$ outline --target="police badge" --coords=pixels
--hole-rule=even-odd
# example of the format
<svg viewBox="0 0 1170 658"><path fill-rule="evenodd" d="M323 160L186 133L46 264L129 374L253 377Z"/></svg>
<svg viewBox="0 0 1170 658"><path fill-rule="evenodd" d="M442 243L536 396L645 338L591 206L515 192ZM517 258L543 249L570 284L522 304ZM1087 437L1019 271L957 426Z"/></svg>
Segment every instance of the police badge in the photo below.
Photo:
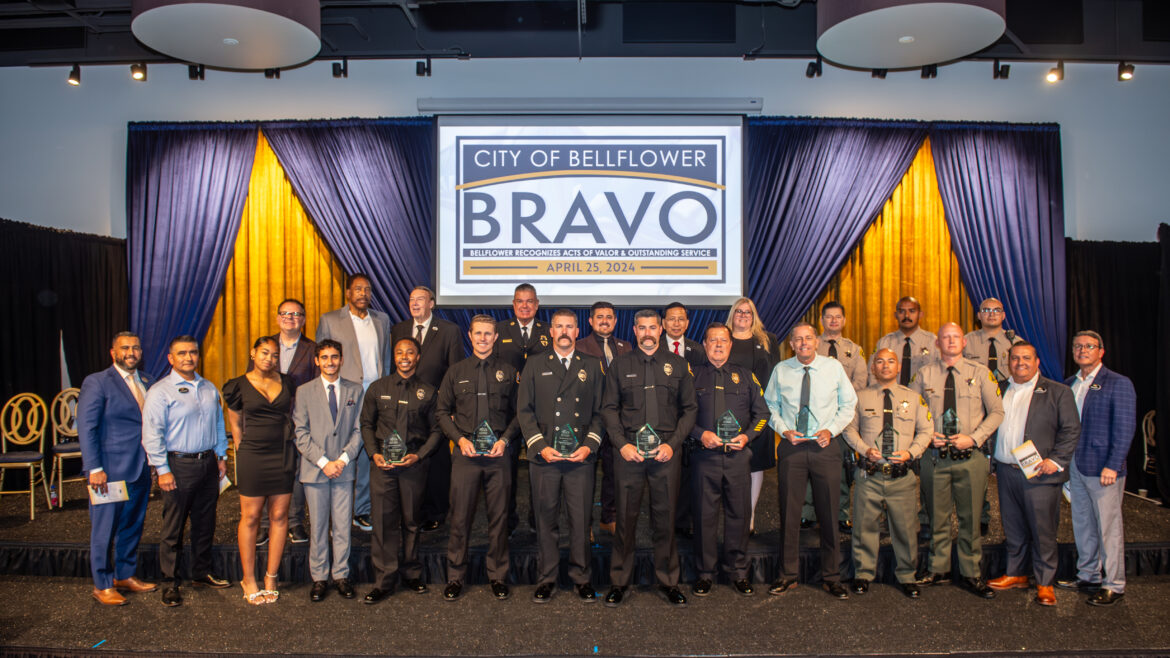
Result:
<svg viewBox="0 0 1170 658"><path fill-rule="evenodd" d="M731 375L731 379L733 384L739 384L740 382L740 378L738 373L736 372L732 372Z"/></svg>
<svg viewBox="0 0 1170 658"><path fill-rule="evenodd" d="M665 375L670 376L673 371L673 366L669 363L664 363L663 367L663 371Z"/></svg>
<svg viewBox="0 0 1170 658"><path fill-rule="evenodd" d="M578 378L581 382L585 382L587 377L585 369L581 369L577 374Z"/></svg>
<svg viewBox="0 0 1170 658"><path fill-rule="evenodd" d="M503 370L497 370L495 374L495 379L496 377L497 382L503 382L504 380L504 375L502 371Z"/></svg>
<svg viewBox="0 0 1170 658"><path fill-rule="evenodd" d="M921 354L925 356L925 355L929 355L930 351L928 347L923 347L921 350Z"/></svg>
<svg viewBox="0 0 1170 658"><path fill-rule="evenodd" d="M419 388L416 392L416 396L420 401L424 399L425 397L425 393L423 389Z"/></svg>
<svg viewBox="0 0 1170 658"><path fill-rule="evenodd" d="M548 335L541 334L539 338L542 347L548 347L549 343L549 339Z"/></svg>

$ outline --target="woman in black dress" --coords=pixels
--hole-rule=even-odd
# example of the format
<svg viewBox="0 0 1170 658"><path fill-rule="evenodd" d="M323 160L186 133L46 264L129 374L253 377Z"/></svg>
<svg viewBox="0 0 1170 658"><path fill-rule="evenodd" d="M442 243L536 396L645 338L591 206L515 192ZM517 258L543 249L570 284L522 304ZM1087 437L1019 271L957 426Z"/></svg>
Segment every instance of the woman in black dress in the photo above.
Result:
<svg viewBox="0 0 1170 658"><path fill-rule="evenodd" d="M732 347L728 361L751 370L763 388L767 387L773 369L780 360L780 350L776 335L766 331L752 300L744 296L731 305L726 323L732 329ZM762 489L764 471L776 465L774 432L769 427L751 442L751 518L750 529L754 532L755 509Z"/></svg>
<svg viewBox="0 0 1170 658"><path fill-rule="evenodd" d="M279 371L280 347L273 337L261 337L255 343L250 353L254 369L227 382L223 388L234 445L241 510L241 517L238 528L238 542L243 576L241 582L245 600L254 605L274 602L278 599L277 577L288 529L288 512L295 474L296 454L292 438L291 417L294 390L292 381ZM256 540L260 520L266 504L271 524L270 541L263 590L257 586L255 574Z"/></svg>

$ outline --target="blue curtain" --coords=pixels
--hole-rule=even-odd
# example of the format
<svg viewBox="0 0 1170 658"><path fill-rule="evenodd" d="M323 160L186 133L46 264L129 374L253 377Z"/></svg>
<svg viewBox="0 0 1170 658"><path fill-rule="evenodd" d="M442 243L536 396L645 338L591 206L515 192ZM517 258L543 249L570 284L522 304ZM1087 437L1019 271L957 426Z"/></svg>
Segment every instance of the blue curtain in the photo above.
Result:
<svg viewBox="0 0 1170 658"><path fill-rule="evenodd" d="M1036 346L1044 375L1058 379L1062 377L1066 337L1066 302L1064 220L1059 126L1053 125L961 124L936 123L931 126L931 148L948 226L964 283L972 300L994 297L1002 300L1013 328Z"/></svg>
<svg viewBox="0 0 1170 658"><path fill-rule="evenodd" d="M747 289L768 329L781 336L797 321L841 266L900 181L925 137L928 125L914 122L760 118L748 120L745 186L745 218L747 242Z"/></svg>
<svg viewBox="0 0 1170 658"><path fill-rule="evenodd" d="M428 119L385 119L263 123L262 129L308 213L347 273L364 272L373 278L373 306L388 313L395 322L404 318L410 291L415 285L432 285L435 148L434 120Z"/></svg>
<svg viewBox="0 0 1170 658"><path fill-rule="evenodd" d="M257 124L133 124L129 125L127 159L127 257L129 269L131 326L143 341L145 370L154 374L166 372L166 345L175 335L190 334L201 340L209 326L236 240L254 158L257 139Z"/></svg>

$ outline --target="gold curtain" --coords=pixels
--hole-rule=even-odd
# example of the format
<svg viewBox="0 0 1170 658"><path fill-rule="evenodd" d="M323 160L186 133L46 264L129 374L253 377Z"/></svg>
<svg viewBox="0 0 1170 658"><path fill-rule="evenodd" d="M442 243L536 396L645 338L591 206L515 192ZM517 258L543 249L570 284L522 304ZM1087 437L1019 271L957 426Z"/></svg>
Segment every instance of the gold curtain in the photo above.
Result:
<svg viewBox="0 0 1170 658"><path fill-rule="evenodd" d="M276 306L286 298L298 298L306 305L307 321L303 331L310 338L315 335L316 324L321 314L340 307L344 302L344 275L339 263L331 253L305 212L275 154L261 132L258 143L240 228L224 287L203 345L202 374L218 386L247 370L250 347L258 336L277 333Z"/></svg>
<svg viewBox="0 0 1170 658"><path fill-rule="evenodd" d="M933 332L944 322L955 321L968 332L974 327L974 310L960 279L958 263L952 250L928 139L920 149L906 174L848 259L803 318L819 328L820 306L833 298L844 305L847 319L844 335L862 346L868 359L879 337L897 329L894 312L897 300L904 295L916 296L922 306L921 327Z"/></svg>

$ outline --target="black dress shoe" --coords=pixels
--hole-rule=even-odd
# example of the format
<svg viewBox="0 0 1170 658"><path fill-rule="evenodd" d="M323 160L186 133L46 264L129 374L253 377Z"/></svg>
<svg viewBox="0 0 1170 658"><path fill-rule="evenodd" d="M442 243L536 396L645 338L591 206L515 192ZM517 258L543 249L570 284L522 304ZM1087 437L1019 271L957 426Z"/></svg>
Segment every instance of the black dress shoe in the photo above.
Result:
<svg viewBox="0 0 1170 658"><path fill-rule="evenodd" d="M422 594L427 592L427 586L419 577L414 579L404 579L402 582L403 587L408 590L417 594Z"/></svg>
<svg viewBox="0 0 1170 658"><path fill-rule="evenodd" d="M1104 588L1100 588L1088 598L1087 603L1093 606L1110 606L1114 604L1124 596L1124 593L1120 593Z"/></svg>
<svg viewBox="0 0 1170 658"><path fill-rule="evenodd" d="M341 596L346 599L353 599L356 595L355 589L352 583L349 579L340 579L335 582L335 587Z"/></svg>
<svg viewBox="0 0 1170 658"><path fill-rule="evenodd" d="M328 583L325 581L314 581L311 588L310 595L310 601L315 603L323 600L328 592Z"/></svg>
<svg viewBox="0 0 1170 658"><path fill-rule="evenodd" d="M365 604L375 604L380 602L391 595L392 591L391 589L384 589L375 587L375 588L369 591L363 598L362 602Z"/></svg>
<svg viewBox="0 0 1170 658"><path fill-rule="evenodd" d="M833 597L842 600L848 599L849 595L847 589L839 582L834 581L823 583L822 588Z"/></svg>
<svg viewBox="0 0 1170 658"><path fill-rule="evenodd" d="M1056 587L1068 590L1075 590L1084 593L1092 593L1097 591L1101 588L1099 583L1094 583L1077 579L1058 579L1055 583Z"/></svg>
<svg viewBox="0 0 1170 658"><path fill-rule="evenodd" d="M928 586L937 585L950 583L952 579L950 572L944 573L933 572L916 581L917 585Z"/></svg>
<svg viewBox="0 0 1170 658"><path fill-rule="evenodd" d="M537 586L532 598L533 602L538 603L547 603L552 597L555 591L555 585L551 583L544 583Z"/></svg>
<svg viewBox="0 0 1170 658"><path fill-rule="evenodd" d="M980 523L980 532L981 536L987 536L989 533L989 523Z"/></svg>
<svg viewBox="0 0 1170 658"><path fill-rule="evenodd" d="M676 536L681 538L690 539L693 537L693 532L691 529L687 528L676 527L675 532Z"/></svg>
<svg viewBox="0 0 1170 658"><path fill-rule="evenodd" d="M510 597L510 588L506 583L497 580L492 582L491 580L490 587L493 597L497 600L504 600Z"/></svg>
<svg viewBox="0 0 1170 658"><path fill-rule="evenodd" d="M434 520L423 523L420 527L420 531L426 533L433 532L439 529L443 522Z"/></svg>
<svg viewBox="0 0 1170 658"><path fill-rule="evenodd" d="M750 580L745 578L734 581L733 588L738 594L745 596L752 596L754 593L754 589Z"/></svg>
<svg viewBox="0 0 1170 658"><path fill-rule="evenodd" d="M916 599L920 597L920 590L917 584L911 582L909 583L901 583L900 586L902 593L909 598Z"/></svg>
<svg viewBox="0 0 1170 658"><path fill-rule="evenodd" d="M965 577L960 581L962 587L972 593L985 599L990 599L995 598L996 594L995 590L991 589L983 578L969 578Z"/></svg>
<svg viewBox="0 0 1170 658"><path fill-rule="evenodd" d="M681 592L678 587L669 587L661 584L658 588L659 593L664 599L668 603L673 606L685 606L687 602L685 597Z"/></svg>
<svg viewBox="0 0 1170 658"><path fill-rule="evenodd" d="M205 587L215 589L224 589L230 587L231 583L227 580L218 578L210 574L206 574L206 575L193 579L192 584L196 587Z"/></svg>
<svg viewBox="0 0 1170 658"><path fill-rule="evenodd" d="M869 581L865 579L854 579L851 583L851 588L854 593L859 594L863 594L868 593Z"/></svg>
<svg viewBox="0 0 1170 658"><path fill-rule="evenodd" d="M310 539L308 534L303 525L291 526L288 533L289 541L294 544L307 543Z"/></svg>
<svg viewBox="0 0 1170 658"><path fill-rule="evenodd" d="M709 595L712 587L712 582L708 579L703 578L695 582L692 586L692 592L697 596L705 596Z"/></svg>
<svg viewBox="0 0 1170 658"><path fill-rule="evenodd" d="M839 530L841 534L847 534L851 535L852 531L852 523L849 521L839 521Z"/></svg>
<svg viewBox="0 0 1170 658"><path fill-rule="evenodd" d="M807 519L801 518L800 523L800 529L810 529L815 525L815 521Z"/></svg>
<svg viewBox="0 0 1170 658"><path fill-rule="evenodd" d="M161 599L164 606L171 607L175 607L182 604L182 598L178 587L168 587L163 589Z"/></svg>
<svg viewBox="0 0 1170 658"><path fill-rule="evenodd" d="M768 592L771 595L780 595L797 586L797 581L794 579L788 579L782 578L773 582L770 586Z"/></svg>
<svg viewBox="0 0 1170 658"><path fill-rule="evenodd" d="M625 587L613 586L604 599L604 603L606 607L616 607L620 605L625 598L627 588Z"/></svg>
<svg viewBox="0 0 1170 658"><path fill-rule="evenodd" d="M362 515L355 515L352 522L355 527L365 532L371 532L373 528L370 516L367 513Z"/></svg>
<svg viewBox="0 0 1170 658"><path fill-rule="evenodd" d="M269 541L269 529L266 527L259 527L256 538L256 546L259 547L266 545Z"/></svg>
<svg viewBox="0 0 1170 658"><path fill-rule="evenodd" d="M576 590L579 598L586 603L592 603L596 601L597 593L595 589L588 583L576 585Z"/></svg>
<svg viewBox="0 0 1170 658"><path fill-rule="evenodd" d="M457 581L453 581L448 583L443 592L443 597L445 601L455 601L461 596L463 587L462 583Z"/></svg>

